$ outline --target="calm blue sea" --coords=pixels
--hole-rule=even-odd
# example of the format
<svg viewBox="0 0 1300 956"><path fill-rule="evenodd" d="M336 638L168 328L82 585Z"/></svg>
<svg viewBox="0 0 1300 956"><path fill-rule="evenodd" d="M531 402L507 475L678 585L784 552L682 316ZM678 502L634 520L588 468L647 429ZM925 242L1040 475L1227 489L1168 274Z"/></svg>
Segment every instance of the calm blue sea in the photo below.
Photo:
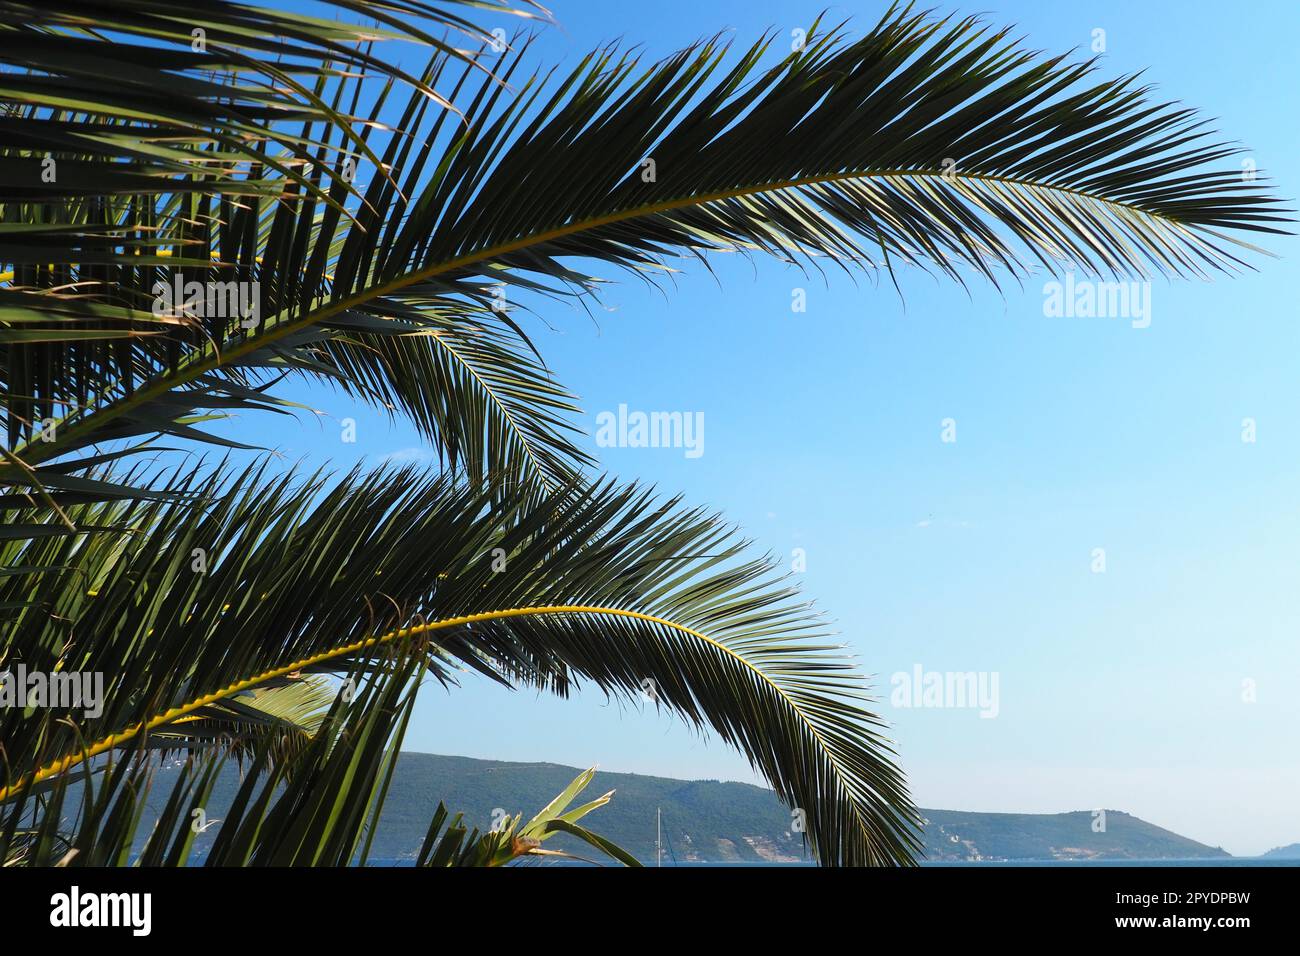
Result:
<svg viewBox="0 0 1300 956"><path fill-rule="evenodd" d="M1300 867L1300 859L1220 858L1194 859L1124 860L1089 861L981 861L921 862L923 867L967 867L974 868L1009 867L1187 867ZM813 867L812 861L787 863L751 862L722 862L664 863L665 867L676 866L696 868L753 867ZM412 866L411 860L375 859L370 861L370 866ZM573 866L585 864L568 861L548 861L545 865Z"/></svg>
<svg viewBox="0 0 1300 956"><path fill-rule="evenodd" d="M1121 860L1089 861L945 861L921 862L922 867L1004 868L1009 867L1057 867L1061 868L1138 867L1300 867L1300 859L1216 858L1199 859ZM692 867L729 867L814 866L812 862L783 863L747 862L741 863L704 862L677 864Z"/></svg>
<svg viewBox="0 0 1300 956"><path fill-rule="evenodd" d="M1300 867L1300 859L1222 858L1188 859L1065 861L981 861L923 862L921 866L948 867L1250 867Z"/></svg>

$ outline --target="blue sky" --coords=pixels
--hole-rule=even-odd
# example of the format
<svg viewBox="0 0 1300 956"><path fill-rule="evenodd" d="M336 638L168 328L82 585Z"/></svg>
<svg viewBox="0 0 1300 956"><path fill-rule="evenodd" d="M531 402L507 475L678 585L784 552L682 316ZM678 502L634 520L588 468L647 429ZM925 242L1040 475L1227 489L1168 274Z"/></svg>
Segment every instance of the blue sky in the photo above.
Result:
<svg viewBox="0 0 1300 956"><path fill-rule="evenodd" d="M796 547L806 554L805 588L831 615L875 682L918 803L951 809L1049 812L1100 807L1117 808L1239 854L1300 840L1300 422L1295 239L1269 240L1279 259L1254 259L1260 271L1210 282L1154 283L1150 327L1135 329L1127 319L1044 317L1042 277L998 291L976 280L968 290L922 275L901 275L904 297L868 278L810 277L770 260L715 256L716 279L692 262L664 296L620 276L595 319L560 305L530 327L559 380L581 395L590 433L597 413L619 407L704 413L705 454L690 460L678 449L592 448L607 470L719 508L787 563ZM1228 12L1211 2L1054 4L984 0L947 8L1016 24L1034 49L1087 51L1097 27L1106 31L1105 75L1144 69L1161 96L1200 108L1293 198L1300 192L1300 137L1294 117L1300 6L1277 0ZM569 702L505 691L472 678L450 696L435 685L423 692L406 749L690 777L755 780L743 758L667 716L586 693ZM791 2L553 2L558 21L535 48L539 61L573 63L593 46L621 36L658 56L723 28L746 44L770 26L785 34L810 22L821 6ZM413 430L321 390L297 394L334 417L358 420L358 443L343 445L330 418L293 432L265 419L243 418L234 429L289 456L339 464L425 455ZM999 715L983 720L974 709L901 709L890 704L890 674L924 669L998 673ZM886 4L863 0L828 8L869 27ZM806 290L807 312L791 312L793 289ZM957 441L941 442L941 420L955 420ZM1244 418L1255 419L1258 440L1242 442ZM1092 572L1095 548L1105 549L1106 573ZM1254 702L1243 700L1243 681L1254 681Z"/></svg>

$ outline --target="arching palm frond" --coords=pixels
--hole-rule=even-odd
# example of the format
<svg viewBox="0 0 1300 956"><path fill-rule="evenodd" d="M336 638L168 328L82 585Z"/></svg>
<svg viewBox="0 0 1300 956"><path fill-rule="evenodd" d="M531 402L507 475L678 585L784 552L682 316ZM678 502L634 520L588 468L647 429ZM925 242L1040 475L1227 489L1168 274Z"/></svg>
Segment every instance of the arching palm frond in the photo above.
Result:
<svg viewBox="0 0 1300 956"><path fill-rule="evenodd" d="M495 492L403 470L353 475L333 484L321 476L266 478L256 469L235 476L165 482L198 501L143 501L73 507L73 520L131 529L131 533L67 535L13 543L4 557L14 564L59 569L0 579L0 604L23 606L7 633L4 658L20 656L30 670L103 674L103 713L6 711L0 716L10 776L0 798L16 799L30 786L76 772L85 762L144 741L174 748L190 717L229 721L241 695L302 674L361 672L400 647L417 648L423 669L446 682L464 667L567 694L581 680L629 700L654 687L654 700L737 747L809 821L809 841L824 863L905 862L915 846L913 810L860 678L824 626L765 560L744 557L744 544L713 515L663 500L636 486L580 485L503 506ZM112 521L78 512L116 511Z"/></svg>
<svg viewBox="0 0 1300 956"><path fill-rule="evenodd" d="M28 463L46 462L114 433L171 428L156 403L180 392L197 409L221 394L220 381L269 366L319 367L311 353L359 312L373 326L405 330L421 311L487 302L486 286L500 282L553 294L581 294L591 283L569 260L601 261L638 271L659 267L662 257L725 248L768 251L784 259L877 269L916 266L949 274L1024 275L1034 265L1106 274L1198 276L1242 266L1246 235L1280 231L1288 212L1267 194L1267 183L1224 162L1237 148L1218 142L1192 110L1153 101L1135 77L1096 81L1097 63L1041 56L974 18L940 18L907 6L893 8L859 40L841 29L813 30L807 45L767 67L770 39L734 57L723 43L709 41L650 66L612 48L596 52L564 78L525 76L526 42L504 55L492 73L438 56L419 79L445 90L464 116L427 109L428 99L413 91L403 105L388 102L391 86L367 99L346 76L319 93L336 107L295 132L318 143L314 176L347 151L369 172L346 214L293 182L277 201L222 198L221 183L201 185L222 229L185 237L200 264L215 256L223 273L261 282L261 314L254 329L209 321L200 335L182 331L97 345L119 357L110 367L131 368L131 356L170 347L177 359L133 376L65 418L53 439L21 446ZM459 401L468 412L436 421L446 449L486 449L511 426L485 390ZM390 385L373 390L429 423L428 404L402 384L404 375L430 362L430 343L395 334L387 362L370 364ZM531 443L562 464L581 464L562 428L539 416ZM510 365L533 410L561 411L536 369ZM369 160L348 139L355 120L366 143L393 109L400 128ZM537 481L517 443L509 456L485 452L465 467L489 474L504 456ZM35 344L12 350L25 356L53 346ZM180 255L177 235L159 239Z"/></svg>

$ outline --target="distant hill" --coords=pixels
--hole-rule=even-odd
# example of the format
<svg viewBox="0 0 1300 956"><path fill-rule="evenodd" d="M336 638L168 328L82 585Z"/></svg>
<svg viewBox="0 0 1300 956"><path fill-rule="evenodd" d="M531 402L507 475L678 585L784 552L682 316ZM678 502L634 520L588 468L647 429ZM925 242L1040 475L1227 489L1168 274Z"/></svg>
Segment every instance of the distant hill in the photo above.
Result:
<svg viewBox="0 0 1300 956"><path fill-rule="evenodd" d="M695 781L631 774L599 772L584 795L587 799L615 789L614 799L583 822L647 862L655 857L656 809L662 810L666 861L790 862L804 858L801 835L792 828L792 815L769 790L747 784L709 780ZM1120 811L1107 810L1105 832L1093 832L1091 811L1054 814L1020 814L922 810L927 859L938 860L1163 859L1225 857L1226 852L1177 835ZM372 860L401 860L415 856L437 803L441 800L454 812L464 812L469 825L488 829L495 809L531 816L576 777L579 769L548 763L514 763L404 752L399 760L372 851ZM232 767L217 785L206 812L210 819L222 817L238 782ZM200 852L211 837L203 833L195 843ZM547 843L559 849L564 836ZM155 796L167 788L154 787Z"/></svg>
<svg viewBox="0 0 1300 956"><path fill-rule="evenodd" d="M1226 851L1183 837L1118 810L1105 810L1105 832L1093 832L1094 821L1101 823L1091 810L1051 814L984 813L923 809L927 858L933 860L1042 860L1193 859L1231 856Z"/></svg>
<svg viewBox="0 0 1300 956"><path fill-rule="evenodd" d="M1275 848L1268 851L1262 855L1263 858L1284 859L1300 859L1300 843L1295 843Z"/></svg>

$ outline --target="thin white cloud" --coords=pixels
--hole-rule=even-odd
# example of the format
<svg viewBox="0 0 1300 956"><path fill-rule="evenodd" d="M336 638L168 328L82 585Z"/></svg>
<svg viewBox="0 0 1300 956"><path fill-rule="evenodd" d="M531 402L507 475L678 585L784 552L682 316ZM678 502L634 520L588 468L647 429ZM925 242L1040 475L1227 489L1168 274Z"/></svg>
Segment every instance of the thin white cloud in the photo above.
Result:
<svg viewBox="0 0 1300 956"><path fill-rule="evenodd" d="M430 449L416 446L412 446L394 451L389 453L382 458L382 463L402 464L427 462L433 459L434 455Z"/></svg>

